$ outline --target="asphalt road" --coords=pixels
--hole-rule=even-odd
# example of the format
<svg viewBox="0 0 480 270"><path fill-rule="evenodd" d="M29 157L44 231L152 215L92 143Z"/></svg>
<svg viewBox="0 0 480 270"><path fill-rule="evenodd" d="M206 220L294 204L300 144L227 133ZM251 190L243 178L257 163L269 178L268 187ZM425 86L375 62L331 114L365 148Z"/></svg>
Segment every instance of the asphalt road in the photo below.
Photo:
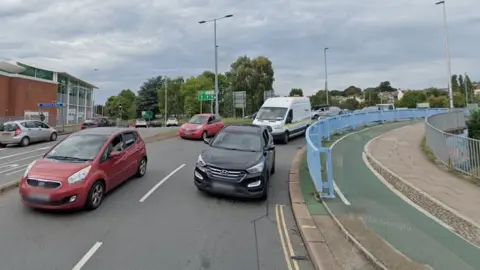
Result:
<svg viewBox="0 0 480 270"><path fill-rule="evenodd" d="M12 181L19 180L26 168L31 162L40 157L50 148L68 135L62 135L58 137L57 142L51 142L35 143L25 147L11 145L6 148L0 148L0 186ZM137 129L143 138L153 136L159 133L166 132L176 128L172 127L167 128L155 128Z"/></svg>
<svg viewBox="0 0 480 270"><path fill-rule="evenodd" d="M199 153L206 145L199 141L188 141L175 138L164 141L148 144L149 161L147 175L143 178L130 180L110 194L99 209L93 212L53 213L32 210L23 206L15 190L0 196L0 269L11 270L51 270L55 269L94 270L144 270L207 270L243 270L247 269L284 270L313 269L309 261L289 259L292 256L306 256L306 252L298 235L290 209L288 191L289 167L295 153L305 143L303 138L299 138L286 145L276 146L276 174L272 177L269 196L267 202L243 201L205 195L197 190L193 183L193 169ZM0 154L4 158L4 152L13 155L12 150L3 150ZM14 156L1 161L13 161ZM30 151L47 146L39 145ZM30 155L41 154L40 149ZM28 157L27 153L15 157ZM291 263L291 268L287 267L287 260Z"/></svg>

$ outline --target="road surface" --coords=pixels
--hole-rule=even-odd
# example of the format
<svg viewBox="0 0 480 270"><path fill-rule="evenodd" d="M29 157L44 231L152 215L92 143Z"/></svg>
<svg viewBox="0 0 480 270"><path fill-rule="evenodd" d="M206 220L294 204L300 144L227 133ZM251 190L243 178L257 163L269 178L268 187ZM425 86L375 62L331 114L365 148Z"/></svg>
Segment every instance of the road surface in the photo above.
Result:
<svg viewBox="0 0 480 270"><path fill-rule="evenodd" d="M252 201L241 201L205 195L197 190L193 183L193 169L199 153L206 145L201 141L188 141L175 138L147 145L149 160L147 175L143 178L130 180L108 196L101 207L94 212L52 213L31 210L21 204L16 189L0 196L0 269L11 270L33 269L38 270L68 269L97 270L141 269L154 270L198 269L239 270L252 269L279 270L288 269L287 260L292 264L293 270L308 270L313 269L309 261L301 260L293 262L289 256L306 256L306 252L296 231L289 204L288 189L289 167L295 153L305 142L304 138L293 140L287 145L277 145L276 174L272 177L269 197L266 202ZM47 146L39 145L29 149L33 150ZM27 152L15 157L28 157ZM30 155L42 154L40 149ZM9 150L5 150L8 155L14 154ZM13 157L2 160L13 161Z"/></svg>

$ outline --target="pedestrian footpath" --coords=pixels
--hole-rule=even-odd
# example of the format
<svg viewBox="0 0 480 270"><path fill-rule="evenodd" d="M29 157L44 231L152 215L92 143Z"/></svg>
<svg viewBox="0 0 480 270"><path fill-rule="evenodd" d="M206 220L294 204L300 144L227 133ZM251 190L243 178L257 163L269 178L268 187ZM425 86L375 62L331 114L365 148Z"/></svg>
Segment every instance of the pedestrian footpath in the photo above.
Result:
<svg viewBox="0 0 480 270"><path fill-rule="evenodd" d="M379 162L406 181L410 183L422 191L430 195L453 210L454 214L463 218L474 224L480 224L480 186L459 177L431 162L426 156L420 146L422 140L425 133L424 123L410 125L390 132L383 135L372 141L368 147L368 152Z"/></svg>

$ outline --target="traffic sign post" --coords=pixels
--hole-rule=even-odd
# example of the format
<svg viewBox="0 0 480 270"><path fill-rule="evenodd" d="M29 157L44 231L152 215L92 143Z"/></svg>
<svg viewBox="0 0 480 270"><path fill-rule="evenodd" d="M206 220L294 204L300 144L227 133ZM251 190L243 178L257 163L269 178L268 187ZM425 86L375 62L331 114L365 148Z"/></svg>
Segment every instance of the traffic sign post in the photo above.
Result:
<svg viewBox="0 0 480 270"><path fill-rule="evenodd" d="M153 116L153 112L151 111L142 111L142 117L147 120L150 120Z"/></svg>
<svg viewBox="0 0 480 270"><path fill-rule="evenodd" d="M38 107L42 108L47 107L64 107L64 103L60 102L56 103L58 102L54 102L52 103L40 103L39 102Z"/></svg>
<svg viewBox="0 0 480 270"><path fill-rule="evenodd" d="M199 91L198 98L199 101L211 101L215 99L215 91L213 90L201 90L203 91Z"/></svg>

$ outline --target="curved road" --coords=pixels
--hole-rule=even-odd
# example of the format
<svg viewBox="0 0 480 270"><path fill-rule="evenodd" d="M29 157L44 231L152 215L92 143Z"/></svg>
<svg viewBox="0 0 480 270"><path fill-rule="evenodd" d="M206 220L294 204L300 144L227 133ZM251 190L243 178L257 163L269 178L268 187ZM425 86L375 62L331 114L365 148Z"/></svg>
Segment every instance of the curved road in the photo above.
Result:
<svg viewBox="0 0 480 270"><path fill-rule="evenodd" d="M183 269L253 270L312 269L310 262L305 260L293 261L290 256L306 256L306 252L296 231L289 204L288 189L289 166L296 151L304 145L304 138L299 138L286 145L277 145L276 174L272 177L269 197L266 202L233 200L205 195L197 191L193 183L193 169L199 153L206 146L200 141L187 141L176 138L160 142L148 144L149 162L147 174L144 178L130 180L110 194L99 209L93 212L53 213L30 210L21 204L16 189L0 196L0 269L11 270L33 269L37 270L98 269L170 270ZM15 156L26 158L30 155L41 155L44 144L23 149L35 152ZM12 154L9 149L0 151L1 158ZM7 157L0 161L11 161L14 157ZM22 171L15 176L21 176Z"/></svg>

